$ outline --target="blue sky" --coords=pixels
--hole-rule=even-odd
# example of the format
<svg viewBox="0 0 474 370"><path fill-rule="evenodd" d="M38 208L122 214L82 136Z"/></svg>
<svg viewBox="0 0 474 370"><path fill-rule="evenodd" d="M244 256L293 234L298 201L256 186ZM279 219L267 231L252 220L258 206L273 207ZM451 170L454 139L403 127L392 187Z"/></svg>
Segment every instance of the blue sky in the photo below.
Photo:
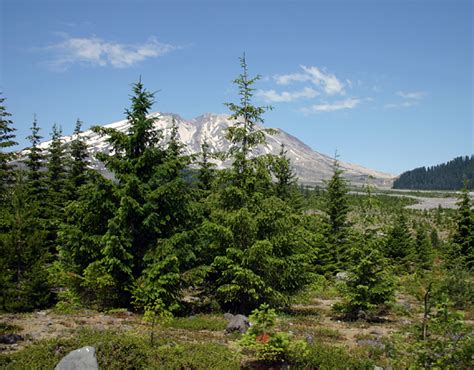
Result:
<svg viewBox="0 0 474 370"><path fill-rule="evenodd" d="M435 164L473 153L473 6L471 0L367 1L257 1L185 1L97 0L93 1L1 0L1 31L0 88L7 100L7 108L13 115L20 145L24 147L35 112L46 138L54 122L60 124L67 135L72 131L76 118L80 117L87 126L108 123L125 118L123 112L129 105L130 84L140 76L148 90L158 90L154 111L175 112L186 118L192 118L206 112L227 113L223 103L236 100L235 89L231 82L240 71L238 58L245 51L251 75L260 74L254 104L272 105L274 109L265 115L266 126L281 128L299 138L316 150L331 155L337 150L341 159L395 174L418 166Z"/></svg>

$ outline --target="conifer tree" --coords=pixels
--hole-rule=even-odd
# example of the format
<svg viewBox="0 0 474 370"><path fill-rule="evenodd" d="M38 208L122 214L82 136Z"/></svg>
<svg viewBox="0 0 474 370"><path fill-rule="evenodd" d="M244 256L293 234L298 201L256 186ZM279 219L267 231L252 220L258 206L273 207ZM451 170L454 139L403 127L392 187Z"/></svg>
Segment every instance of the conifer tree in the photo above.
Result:
<svg viewBox="0 0 474 370"><path fill-rule="evenodd" d="M32 200L43 202L45 201L44 196L45 187L44 180L44 174L42 170L44 159L43 150L39 147L42 137L39 133L40 129L38 125L36 114L32 122L31 133L27 138L31 142L24 162L27 168L27 175L29 194Z"/></svg>
<svg viewBox="0 0 474 370"><path fill-rule="evenodd" d="M474 266L474 212L472 206L472 201L470 197L467 185L467 181L465 181L464 187L459 197L457 213L456 228L452 238L453 246L457 251L463 263L468 269L472 269Z"/></svg>
<svg viewBox="0 0 474 370"><path fill-rule="evenodd" d="M211 245L218 245L206 279L208 290L226 310L248 312L262 303L266 302L274 306L285 305L291 295L301 289L311 280L314 258L316 254L314 235L303 227L301 220L283 200L271 195L274 187L271 176L271 162L268 157L251 158L252 149L265 141L265 132L256 125L263 122L262 115L265 111L265 107L254 107L251 101L253 85L258 78L249 78L245 56L241 61L242 72L234 82L238 86L241 104L227 103L237 123L228 130L227 137L232 143L231 155L234 163L230 169L221 173L216 202L209 218L198 231L207 237L211 237ZM210 234L210 230L219 231L220 236Z"/></svg>
<svg viewBox="0 0 474 370"><path fill-rule="evenodd" d="M207 191L211 190L212 182L214 178L215 164L210 161L209 145L207 141L203 141L205 142L201 145L201 159L198 163L199 167L198 172L198 187L202 190Z"/></svg>
<svg viewBox="0 0 474 370"><path fill-rule="evenodd" d="M61 138L62 136L62 129L58 125L54 124L52 129L51 140L47 155L47 184L49 196L48 197L48 211L50 222L55 223L62 219L63 208L67 199L66 186L66 159L65 148Z"/></svg>
<svg viewBox="0 0 474 370"><path fill-rule="evenodd" d="M342 177L343 173L336 155L333 164L333 174L331 178L327 183L326 198L327 230L327 234L328 242L327 246L329 249L323 252L323 261L327 265L326 270L330 271L336 271L344 268L348 260L347 247L348 249L349 227L348 217L349 207L347 197L348 187L345 179Z"/></svg>
<svg viewBox="0 0 474 370"><path fill-rule="evenodd" d="M49 304L51 296L47 272L45 268L48 261L48 253L45 241L46 235L41 223L37 216L36 203L29 202L27 188L20 173L18 173L17 180L12 189L11 195L3 210L2 219L0 226L0 267L2 272L0 276L0 289L2 293L0 299L0 310L13 311L29 311L33 309L42 308Z"/></svg>
<svg viewBox="0 0 474 370"><path fill-rule="evenodd" d="M245 184L245 179L249 180L250 163L248 160L253 148L265 142L265 133L273 132L273 130L265 129L261 129L257 126L263 122L262 114L272 107L260 106L254 106L251 102L254 90L253 86L261 77L257 75L254 79L249 77L245 54L240 59L240 63L242 70L241 74L232 82L238 86L240 100L240 104L232 103L224 103L232 113L231 118L235 120L235 124L228 128L226 138L233 144L230 153L233 158L233 167L238 187L244 188L250 184Z"/></svg>
<svg viewBox="0 0 474 370"><path fill-rule="evenodd" d="M413 252L413 241L409 227L408 226L406 216L402 211L398 216L393 227L389 231L385 245L385 255L389 258L393 259L398 264L406 267L406 263Z"/></svg>
<svg viewBox="0 0 474 370"><path fill-rule="evenodd" d="M372 236L366 235L363 239L355 243L349 252L351 264L348 270L349 275L345 290L344 302L335 307L346 313L350 319L370 318L372 312L381 305L388 303L394 298L394 281L387 263L381 252L381 244L380 240Z"/></svg>
<svg viewBox="0 0 474 370"><path fill-rule="evenodd" d="M290 197L295 194L296 187L297 183L296 175L291 165L290 159L287 156L287 152L283 143L281 145L279 156L275 157L273 162L272 171L276 179L276 192L277 196L284 200L290 200Z"/></svg>
<svg viewBox="0 0 474 370"><path fill-rule="evenodd" d="M86 171L89 164L88 157L88 150L86 140L81 134L82 132L82 121L77 119L75 127L73 134L73 139L70 144L69 150L71 159L70 169L68 175L72 188L73 196L74 198L76 193L78 188L86 182Z"/></svg>
<svg viewBox="0 0 474 370"><path fill-rule="evenodd" d="M415 260L419 268L426 269L431 269L433 262L433 258L434 258L432 245L427 233L425 225L419 225L416 230L416 236L414 245L415 247Z"/></svg>
<svg viewBox="0 0 474 370"><path fill-rule="evenodd" d="M15 133L16 129L12 126L11 114L7 112L6 108L4 104L5 98L0 96L0 201L3 199L7 186L11 185L14 179L13 168L9 163L14 157L14 153L7 151L6 150L18 144L15 140Z"/></svg>

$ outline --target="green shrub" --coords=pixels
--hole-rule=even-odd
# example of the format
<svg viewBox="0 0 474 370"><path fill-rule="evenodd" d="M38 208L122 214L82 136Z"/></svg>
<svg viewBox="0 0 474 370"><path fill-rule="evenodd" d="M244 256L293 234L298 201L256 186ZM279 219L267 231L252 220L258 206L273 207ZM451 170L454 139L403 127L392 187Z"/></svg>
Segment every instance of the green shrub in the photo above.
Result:
<svg viewBox="0 0 474 370"><path fill-rule="evenodd" d="M303 361L307 353L307 346L306 342L299 340L294 340L289 333L275 331L276 313L274 309L270 309L268 304L262 304L259 309L254 310L248 320L253 324L249 329L242 337L239 343L243 350L251 353L257 361L268 363L281 363L285 362L294 363Z"/></svg>

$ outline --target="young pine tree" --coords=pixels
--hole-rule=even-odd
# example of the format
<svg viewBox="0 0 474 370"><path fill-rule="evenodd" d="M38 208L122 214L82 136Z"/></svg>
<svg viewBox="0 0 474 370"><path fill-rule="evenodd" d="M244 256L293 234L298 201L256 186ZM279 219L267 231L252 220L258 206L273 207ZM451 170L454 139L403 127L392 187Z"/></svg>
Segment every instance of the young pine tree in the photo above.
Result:
<svg viewBox="0 0 474 370"><path fill-rule="evenodd" d="M351 248L349 253L351 264L348 270L349 276L345 289L345 298L343 303L335 308L344 312L350 319L369 318L374 311L382 305L389 303L394 298L394 282L392 273L384 257L381 252L381 245L380 240L372 236L367 235L361 239Z"/></svg>
<svg viewBox="0 0 474 370"><path fill-rule="evenodd" d="M237 123L229 129L227 137L233 144L231 151L233 162L231 170L222 172L215 203L208 220L199 231L209 237L209 231L219 230L219 239L214 236L208 245L218 245L206 281L209 291L216 298L223 308L238 312L248 312L265 302L275 306L287 304L290 296L302 288L310 281L315 252L314 243L314 235L303 227L301 220L292 208L281 199L272 195L273 189L270 162L261 157L251 158L250 154L254 147L265 142L265 132L256 125L263 122L262 115L266 108L253 106L251 100L253 84L258 78L248 78L246 59L242 57L241 62L242 72L234 82L239 88L240 104L227 103Z"/></svg>
<svg viewBox="0 0 474 370"><path fill-rule="evenodd" d="M0 310L13 311L28 311L44 307L49 304L51 295L46 268L49 256L46 244L46 234L43 229L41 221L37 218L36 204L29 201L28 192L20 172L17 177L17 181L12 188L11 195L2 212L2 221L0 225L0 267L2 272L0 278L0 289L2 293L0 299Z"/></svg>
<svg viewBox="0 0 474 370"><path fill-rule="evenodd" d="M252 191L252 183L247 182L253 178L250 174L253 170L248 157L256 146L265 142L265 133L274 131L267 129L261 129L257 126L263 122L262 114L272 107L258 106L254 106L251 102L254 90L253 85L260 79L260 75L250 79L248 72L248 68L245 56L244 54L240 61L242 72L233 82L237 85L239 91L240 103L224 103L232 113L231 118L235 120L235 124L228 128L226 138L230 141L232 145L230 153L233 158L233 167L234 181L237 187Z"/></svg>
<svg viewBox="0 0 474 370"><path fill-rule="evenodd" d="M452 248L459 257L464 265L468 270L474 268L474 213L471 200L467 186L467 181L465 181L464 187L459 197L456 219L456 228L452 240Z"/></svg>
<svg viewBox="0 0 474 370"><path fill-rule="evenodd" d="M273 159L272 167L272 171L276 179L275 189L276 191L276 195L284 201L288 201L293 197L293 203L301 203L296 201L296 194L300 195L299 194L297 188L297 178L293 168L292 168L290 160L287 155L284 144L281 144L281 149L279 155Z"/></svg>
<svg viewBox="0 0 474 370"><path fill-rule="evenodd" d="M40 203L45 203L45 193L46 189L45 185L44 172L42 169L44 165L44 157L43 150L39 147L42 137L39 133L40 129L38 125L36 114L30 129L31 133L27 138L30 143L24 163L27 169L28 193L32 200L37 201Z"/></svg>
<svg viewBox="0 0 474 370"><path fill-rule="evenodd" d="M346 267L348 259L348 242L350 227L348 220L349 207L347 198L348 188L346 180L342 177L343 171L336 156L333 163L333 174L331 178L326 184L327 188L326 193L327 234L327 250L323 251L322 259L325 266L325 270L329 272L340 271Z"/></svg>
<svg viewBox="0 0 474 370"><path fill-rule="evenodd" d="M85 137L81 135L82 120L77 119L73 135L73 139L70 144L69 149L70 159L71 161L68 176L72 192L71 197L75 199L77 196L77 192L78 188L86 183L86 173L89 163L88 156L88 149Z"/></svg>
<svg viewBox="0 0 474 370"><path fill-rule="evenodd" d="M414 259L417 264L417 267L422 269L427 270L431 269L433 265L434 254L430 239L427 234L426 225L418 225L416 232L415 240L414 245L415 254Z"/></svg>
<svg viewBox="0 0 474 370"><path fill-rule="evenodd" d="M406 268L410 258L413 254L413 239L407 223L407 219L404 213L402 211L397 218L394 226L390 230L387 236L387 239L385 243L385 255L396 262L400 266Z"/></svg>
<svg viewBox="0 0 474 370"><path fill-rule="evenodd" d="M16 129L12 125L11 114L6 111L6 107L4 105L5 98L0 96L0 201L2 201L8 186L12 184L14 180L13 166L9 163L14 157L14 153L7 151L10 148L16 145L15 134Z"/></svg>

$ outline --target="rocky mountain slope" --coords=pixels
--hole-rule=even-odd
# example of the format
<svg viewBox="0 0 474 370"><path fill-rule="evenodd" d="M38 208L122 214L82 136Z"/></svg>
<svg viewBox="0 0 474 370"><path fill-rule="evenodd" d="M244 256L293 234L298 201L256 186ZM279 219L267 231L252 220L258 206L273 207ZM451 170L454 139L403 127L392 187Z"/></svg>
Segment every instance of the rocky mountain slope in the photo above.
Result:
<svg viewBox="0 0 474 370"><path fill-rule="evenodd" d="M229 150L230 144L225 138L225 129L232 125L232 121L227 114L219 114L207 113L191 120L186 120L176 114L164 113L154 113L149 116L156 119L155 128L163 130L164 142L169 138L173 117L177 123L180 140L186 145L185 150L187 154L193 154L199 152L204 141L208 142L211 152L224 151ZM282 142L285 146L289 157L294 167L300 182L306 184L318 184L331 177L333 159L312 149L297 138L281 130L277 130L277 134L267 136L267 144L259 147L254 151L254 155L269 154L279 154ZM389 174L376 171L351 163L341 162L341 167L345 172L344 176L354 185L364 184L369 176L372 178L371 183L384 187L391 186L394 176ZM95 159L94 154L103 151L109 151L110 147L104 138L90 131L85 131L82 135L86 136L91 154L92 166L100 170L104 170L100 163ZM130 125L125 119L105 126L125 132ZM227 167L228 163L215 160L219 168ZM49 141L41 144L43 148L48 147ZM71 137L65 136L64 142L70 141Z"/></svg>

